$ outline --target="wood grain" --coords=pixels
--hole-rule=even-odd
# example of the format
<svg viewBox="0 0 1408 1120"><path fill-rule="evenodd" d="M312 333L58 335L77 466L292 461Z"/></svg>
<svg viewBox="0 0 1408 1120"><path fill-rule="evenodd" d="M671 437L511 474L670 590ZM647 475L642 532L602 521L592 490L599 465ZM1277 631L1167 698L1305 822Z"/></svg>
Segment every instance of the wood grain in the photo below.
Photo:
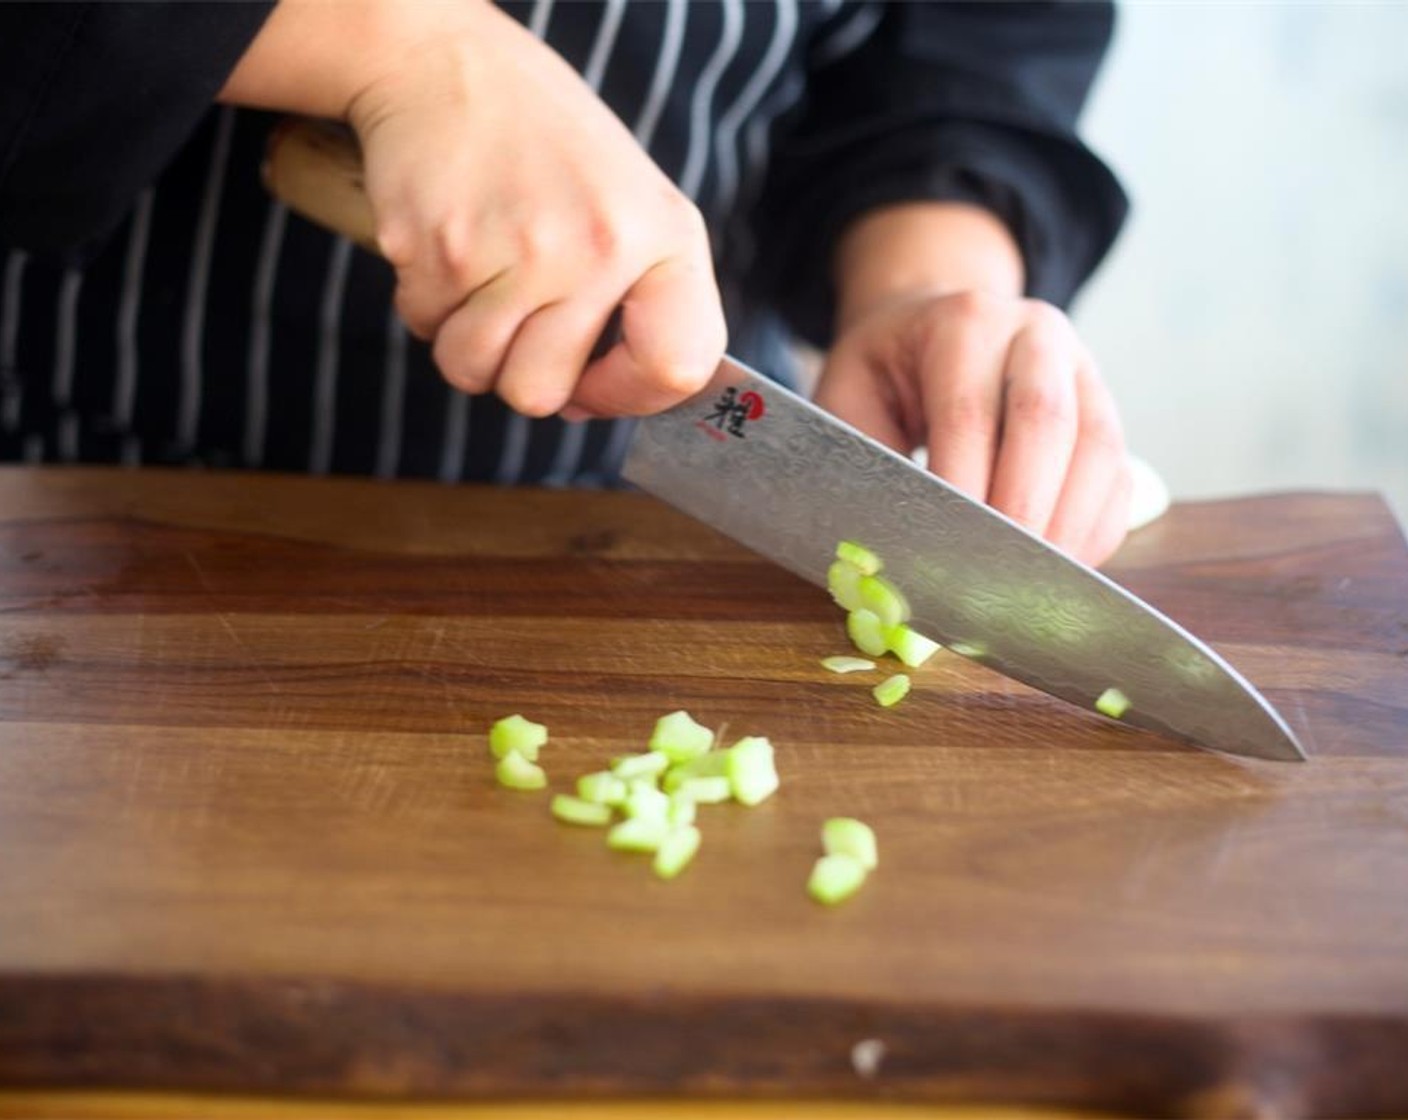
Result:
<svg viewBox="0 0 1408 1120"><path fill-rule="evenodd" d="M1382 502L1370 496L1297 495L1180 507L1125 546L1113 574L1217 646L1279 705L1315 757L1303 766L1218 757L1072 709L947 654L917 673L911 698L885 713L867 695L873 679L826 675L815 662L845 644L826 596L641 495L528 492L280 477L17 469L0 476L0 1085L403 1096L809 1096L1054 1103L1152 1113L1392 1114L1408 1106L1408 549ZM762 808L709 811L701 857L675 884L546 816L546 797L496 789L483 747L489 721L518 709L553 728L547 763L557 786L645 738L656 715L676 707L776 742L785 788ZM826 815L864 815L880 833L884 866L857 900L833 913L812 905L801 890ZM885 1045L877 1075L861 1078L850 1060L855 1043L874 1038Z"/></svg>

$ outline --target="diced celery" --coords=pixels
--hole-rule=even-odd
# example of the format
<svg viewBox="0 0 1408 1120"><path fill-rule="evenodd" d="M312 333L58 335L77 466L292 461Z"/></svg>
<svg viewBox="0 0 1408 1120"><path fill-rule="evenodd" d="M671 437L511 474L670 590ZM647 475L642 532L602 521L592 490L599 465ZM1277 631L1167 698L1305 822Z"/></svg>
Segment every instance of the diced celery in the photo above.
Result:
<svg viewBox="0 0 1408 1120"><path fill-rule="evenodd" d="M840 606L848 611L860 608L864 605L861 599L859 584L864 574L853 566L843 561L837 560L829 566L827 580L827 587L834 601Z"/></svg>
<svg viewBox="0 0 1408 1120"><path fill-rule="evenodd" d="M955 641L949 643L948 648L953 652L971 659L979 659L987 655L987 647L979 642Z"/></svg>
<svg viewBox="0 0 1408 1120"><path fill-rule="evenodd" d="M728 750L728 776L735 799L745 806L755 806L775 792L780 783L776 769L773 746L766 737L745 737Z"/></svg>
<svg viewBox="0 0 1408 1120"><path fill-rule="evenodd" d="M822 844L827 855L846 855L856 859L868 872L878 867L878 850L875 834L869 826L854 818L831 818L824 823L822 831Z"/></svg>
<svg viewBox="0 0 1408 1120"><path fill-rule="evenodd" d="M1095 702L1095 708L1103 714L1115 719L1119 719L1128 711L1130 704L1128 697L1117 688L1107 688Z"/></svg>
<svg viewBox="0 0 1408 1120"><path fill-rule="evenodd" d="M856 568L864 575L874 575L882 569L882 562L874 552L854 541L844 540L838 543L836 550L837 558Z"/></svg>
<svg viewBox="0 0 1408 1120"><path fill-rule="evenodd" d="M847 632L853 643L864 653L877 657L882 656L887 650L882 624L878 616L866 608L850 612L847 619Z"/></svg>
<svg viewBox="0 0 1408 1120"><path fill-rule="evenodd" d="M858 585L862 606L876 615L885 627L907 622L910 616L910 608L908 602L895 586L882 576L863 576Z"/></svg>
<svg viewBox="0 0 1408 1120"><path fill-rule="evenodd" d="M831 656L820 661L823 667L835 673L842 674L859 671L872 670L876 667L875 662L867 659L845 656Z"/></svg>
<svg viewBox="0 0 1408 1120"><path fill-rule="evenodd" d="M918 668L926 662L941 648L940 644L918 633L905 624L900 623L886 628L884 632L888 647L904 664L912 668Z"/></svg>
<svg viewBox="0 0 1408 1120"><path fill-rule="evenodd" d="M727 776L686 778L671 796L683 796L694 802L704 804L715 804L724 802L732 798L732 786Z"/></svg>
<svg viewBox="0 0 1408 1120"><path fill-rule="evenodd" d="M612 771L617 777L627 780L642 777L654 777L664 772L670 764L669 756L660 751L653 750L645 753L621 756L613 762Z"/></svg>
<svg viewBox="0 0 1408 1120"><path fill-rule="evenodd" d="M632 818L622 821L611 828L607 836L607 845L614 850L638 852L652 852L657 850L671 830L666 818L662 816Z"/></svg>
<svg viewBox="0 0 1408 1120"><path fill-rule="evenodd" d="M702 755L711 749L714 737L713 731L697 722L685 711L679 710L658 719L648 745L651 751L661 753L672 763L680 762Z"/></svg>
<svg viewBox="0 0 1408 1120"><path fill-rule="evenodd" d="M603 826L609 823L613 814L609 806L558 793L553 798L551 804L552 815L558 819L568 823L591 826Z"/></svg>
<svg viewBox="0 0 1408 1120"><path fill-rule="evenodd" d="M658 847L653 863L653 869L656 875L663 879L671 879L678 875L694 857L700 847L701 837L699 829L691 825L672 829L664 838Z"/></svg>
<svg viewBox="0 0 1408 1120"><path fill-rule="evenodd" d="M911 684L910 678L904 674L895 674L874 687L872 691L875 698L882 707L889 707L895 705L907 695L910 690Z"/></svg>
<svg viewBox="0 0 1408 1120"><path fill-rule="evenodd" d="M630 785L625 801L621 807L624 814L630 818L662 818L666 816L670 802L669 796L645 781L633 781Z"/></svg>
<svg viewBox="0 0 1408 1120"><path fill-rule="evenodd" d="M489 742L492 753L497 758L502 759L511 751L516 751L530 762L536 762L540 748L546 743L548 736L546 727L528 720L518 713L496 721L490 731Z"/></svg>
<svg viewBox="0 0 1408 1120"><path fill-rule="evenodd" d="M697 812L697 803L681 791L668 796L667 820L672 827L681 827L694 824Z"/></svg>
<svg viewBox="0 0 1408 1120"><path fill-rule="evenodd" d="M807 886L808 892L813 899L826 905L833 906L851 897L863 884L867 876L866 868L856 859L848 855L834 854L820 857L813 867Z"/></svg>
<svg viewBox="0 0 1408 1120"><path fill-rule="evenodd" d="M506 787L517 790L537 790L547 787L547 778L544 770L516 750L509 750L496 765L496 776L499 783Z"/></svg>
<svg viewBox="0 0 1408 1120"><path fill-rule="evenodd" d="M577 783L578 797L585 801L608 806L619 806L624 802L628 792L627 782L608 771L600 771L581 776Z"/></svg>
<svg viewBox="0 0 1408 1120"><path fill-rule="evenodd" d="M727 777L727 751L711 751L703 755L671 767L662 779L662 787L667 793L674 792L686 781L698 777Z"/></svg>

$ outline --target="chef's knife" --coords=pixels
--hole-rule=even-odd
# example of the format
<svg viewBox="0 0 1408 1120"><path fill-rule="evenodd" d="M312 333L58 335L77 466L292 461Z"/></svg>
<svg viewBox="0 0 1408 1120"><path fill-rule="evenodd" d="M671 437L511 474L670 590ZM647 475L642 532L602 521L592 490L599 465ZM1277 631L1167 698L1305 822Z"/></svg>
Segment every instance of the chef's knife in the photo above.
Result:
<svg viewBox="0 0 1408 1120"><path fill-rule="evenodd" d="M1277 761L1306 758L1294 735L1272 706L1216 652L1149 605L906 459L729 357L724 359L709 386L688 401L638 422L622 472L627 480L822 587L838 541L859 540L884 559L886 573L913 608L913 628L1018 681L1088 709L1107 688L1118 688L1131 703L1122 720L1220 751ZM300 213L376 251L371 212L362 189L360 161L354 142L340 129L310 122L287 122L272 138L264 175L271 191Z"/></svg>

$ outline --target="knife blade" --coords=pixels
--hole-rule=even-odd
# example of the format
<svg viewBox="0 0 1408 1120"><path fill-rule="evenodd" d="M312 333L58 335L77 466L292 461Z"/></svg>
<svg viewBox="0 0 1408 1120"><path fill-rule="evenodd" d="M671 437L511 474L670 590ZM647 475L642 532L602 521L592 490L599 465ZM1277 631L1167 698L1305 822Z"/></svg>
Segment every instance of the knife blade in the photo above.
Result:
<svg viewBox="0 0 1408 1120"><path fill-rule="evenodd" d="M624 478L810 581L822 586L838 540L858 539L885 558L886 570L912 604L914 629L1018 681L1088 709L1106 688L1118 687L1132 702L1122 720L1223 752L1270 760L1305 760L1305 752L1279 714L1237 671L1203 642L1101 574L1073 560L1009 520L801 398L727 357L706 389L680 405L639 422L624 460ZM290 118L273 131L262 172L269 191L302 215L378 252L356 141L344 126Z"/></svg>
<svg viewBox="0 0 1408 1120"><path fill-rule="evenodd" d="M1090 710L1106 688L1116 687L1131 701L1122 721L1222 752L1268 760L1305 760L1306 754L1281 716L1234 668L1202 641L1107 577L1064 554L1007 518L738 361L726 357L704 391L663 413L639 420L624 463L623 478L813 583L823 586L839 540L857 540L883 558L886 573L909 601L914 629L1042 692Z"/></svg>

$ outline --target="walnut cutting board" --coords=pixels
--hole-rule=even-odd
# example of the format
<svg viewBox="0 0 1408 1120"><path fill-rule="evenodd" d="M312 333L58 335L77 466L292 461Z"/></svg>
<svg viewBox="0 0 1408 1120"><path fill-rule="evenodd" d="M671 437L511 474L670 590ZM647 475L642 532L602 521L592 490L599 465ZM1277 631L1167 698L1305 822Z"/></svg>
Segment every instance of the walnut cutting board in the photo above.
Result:
<svg viewBox="0 0 1408 1120"><path fill-rule="evenodd" d="M1296 495L1182 506L1128 543L1111 573L1219 648L1280 707L1315 758L1308 765L1251 763L1202 752L1068 707L946 653L916 673L912 696L884 712L868 696L877 675L831 676L816 662L846 649L839 613L822 593L645 497L233 475L8 469L0 484L0 1084L442 1096L831 1095L1048 1102L1149 1112L1387 1115L1408 1108L1408 548L1383 504L1371 496ZM678 882L656 882L643 859L607 852L600 832L553 823L545 796L496 788L483 735L492 719L518 710L552 729L544 760L557 786L644 741L656 716L680 706L732 735L771 735L785 785L764 807L703 809L704 849ZM827 912L803 894L823 818L862 815L879 833L883 866L852 904Z"/></svg>

